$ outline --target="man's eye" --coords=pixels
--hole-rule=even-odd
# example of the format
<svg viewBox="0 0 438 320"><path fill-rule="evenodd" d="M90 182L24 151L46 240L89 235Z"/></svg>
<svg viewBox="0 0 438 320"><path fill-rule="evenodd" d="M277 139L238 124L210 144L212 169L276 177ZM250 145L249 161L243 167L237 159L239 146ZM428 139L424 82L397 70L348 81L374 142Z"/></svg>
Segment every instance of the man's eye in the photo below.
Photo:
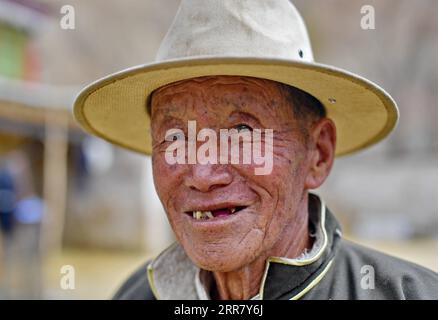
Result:
<svg viewBox="0 0 438 320"><path fill-rule="evenodd" d="M245 131L245 130L249 131L253 131L253 129L249 126L245 124L240 124L236 126L235 129L237 129L238 132Z"/></svg>
<svg viewBox="0 0 438 320"><path fill-rule="evenodd" d="M165 138L166 141L171 141L184 140L185 138L185 137L184 133L179 132L175 132L173 133L169 133Z"/></svg>

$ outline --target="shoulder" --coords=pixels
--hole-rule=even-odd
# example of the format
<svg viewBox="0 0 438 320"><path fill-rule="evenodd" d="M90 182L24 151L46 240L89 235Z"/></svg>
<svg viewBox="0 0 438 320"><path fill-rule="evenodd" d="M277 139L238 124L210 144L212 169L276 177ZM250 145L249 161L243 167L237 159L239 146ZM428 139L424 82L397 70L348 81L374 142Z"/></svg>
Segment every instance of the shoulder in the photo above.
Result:
<svg viewBox="0 0 438 320"><path fill-rule="evenodd" d="M374 292L377 296L398 299L438 299L438 274L428 269L418 265L383 253L346 240L342 240L337 263L341 265L341 269L346 270L359 276L360 280L364 279L364 276L372 276L375 280L375 287Z"/></svg>
<svg viewBox="0 0 438 320"><path fill-rule="evenodd" d="M135 271L121 286L117 291L113 298L115 300L155 300L155 297L150 287L150 286L147 274L147 268L150 262L147 262Z"/></svg>

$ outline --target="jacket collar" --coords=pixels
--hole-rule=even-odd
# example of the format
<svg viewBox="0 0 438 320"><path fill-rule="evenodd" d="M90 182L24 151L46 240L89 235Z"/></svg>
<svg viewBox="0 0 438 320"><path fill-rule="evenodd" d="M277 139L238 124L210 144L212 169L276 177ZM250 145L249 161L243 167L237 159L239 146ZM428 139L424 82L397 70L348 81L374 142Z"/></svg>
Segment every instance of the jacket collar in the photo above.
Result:
<svg viewBox="0 0 438 320"><path fill-rule="evenodd" d="M259 294L256 298L265 299L299 299L320 282L330 268L336 253L341 235L339 224L327 208L321 198L314 194L309 194L309 214L311 233L315 238L312 250L295 259L291 259L283 257L271 257L267 259L265 271L262 281ZM164 251L148 265L148 277L151 288L157 299L187 299L191 300L208 299L207 290L202 290L205 284L200 277L203 271L193 264L179 244L175 243Z"/></svg>

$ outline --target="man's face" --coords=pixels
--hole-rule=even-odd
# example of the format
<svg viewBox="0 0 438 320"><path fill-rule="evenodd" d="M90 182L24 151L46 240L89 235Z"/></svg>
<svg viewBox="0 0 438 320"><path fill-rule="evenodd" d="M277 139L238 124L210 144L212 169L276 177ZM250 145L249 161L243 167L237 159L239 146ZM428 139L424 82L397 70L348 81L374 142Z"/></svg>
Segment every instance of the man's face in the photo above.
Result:
<svg viewBox="0 0 438 320"><path fill-rule="evenodd" d="M275 82L254 78L219 76L193 79L166 86L155 92L152 101L153 174L157 191L178 240L190 258L200 267L207 270L226 272L241 268L267 252L275 245L285 227L293 222L298 205L305 193L305 180L309 170L306 159L308 151L291 106ZM250 130L255 129L273 129L273 165L271 173L266 175L256 175L254 170L257 164L169 164L165 156L166 150L172 142L165 140L168 129L181 129L187 137L188 121L196 121L197 130L209 128L219 133L220 129ZM212 211L215 218L199 220L193 217L193 211Z"/></svg>

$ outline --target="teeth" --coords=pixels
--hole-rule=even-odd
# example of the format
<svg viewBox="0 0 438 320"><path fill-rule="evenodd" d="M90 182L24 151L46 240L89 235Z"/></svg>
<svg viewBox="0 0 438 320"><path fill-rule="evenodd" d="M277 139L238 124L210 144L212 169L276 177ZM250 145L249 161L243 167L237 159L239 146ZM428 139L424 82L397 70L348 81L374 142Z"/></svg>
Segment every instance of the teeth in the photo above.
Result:
<svg viewBox="0 0 438 320"><path fill-rule="evenodd" d="M213 219L214 217L211 211L201 211L197 210L199 211L193 211L192 214L194 219L198 220ZM230 208L231 214L233 214L236 212L236 208L232 208L231 210Z"/></svg>
<svg viewBox="0 0 438 320"><path fill-rule="evenodd" d="M193 218L197 220L206 219L213 219L214 217L211 211L193 211Z"/></svg>
<svg viewBox="0 0 438 320"><path fill-rule="evenodd" d="M211 211L206 211L205 214L209 219L213 219L214 217Z"/></svg>

